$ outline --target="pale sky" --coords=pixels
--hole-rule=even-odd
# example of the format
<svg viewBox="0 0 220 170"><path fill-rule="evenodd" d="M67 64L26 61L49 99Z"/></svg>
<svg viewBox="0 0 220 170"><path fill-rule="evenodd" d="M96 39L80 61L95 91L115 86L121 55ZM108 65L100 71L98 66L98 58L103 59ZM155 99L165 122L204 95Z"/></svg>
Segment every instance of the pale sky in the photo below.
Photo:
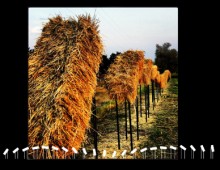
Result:
<svg viewBox="0 0 220 170"><path fill-rule="evenodd" d="M92 17L95 13L96 18L100 21L99 24L100 35L101 35L104 46L104 53L109 57L111 53L124 52L130 49L137 50L144 50L146 58L150 58L154 60L155 56L156 44L162 45L163 43L168 42L172 44L171 48L175 48L178 52L178 8L29 8L29 38L28 40L30 49L33 49L37 39L40 35L44 24L48 22L48 18L55 17L56 15L60 15L66 19L70 17L75 17L81 14L90 14Z"/></svg>

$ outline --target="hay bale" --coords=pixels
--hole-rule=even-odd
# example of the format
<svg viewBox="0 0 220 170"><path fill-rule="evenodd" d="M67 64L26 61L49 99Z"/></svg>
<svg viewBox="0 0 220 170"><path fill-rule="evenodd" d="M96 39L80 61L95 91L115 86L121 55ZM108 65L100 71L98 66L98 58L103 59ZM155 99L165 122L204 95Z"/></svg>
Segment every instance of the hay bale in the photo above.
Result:
<svg viewBox="0 0 220 170"><path fill-rule="evenodd" d="M151 71L151 80L155 81L156 77L158 72L157 73L158 69L157 65L153 65Z"/></svg>
<svg viewBox="0 0 220 170"><path fill-rule="evenodd" d="M167 75L168 81L171 79L171 72L169 70L165 70L164 73Z"/></svg>
<svg viewBox="0 0 220 170"><path fill-rule="evenodd" d="M143 69L144 61L144 52L142 51L137 51L129 50L119 55L115 60L110 66L105 77L106 86L109 92L109 95L111 99L115 99L117 96L117 98L119 102L123 102L127 99L131 104L133 104L137 95L137 87L139 82L142 78Z"/></svg>
<svg viewBox="0 0 220 170"><path fill-rule="evenodd" d="M157 76L156 74L155 82L158 84L160 84L161 80L161 76L159 71L157 71Z"/></svg>
<svg viewBox="0 0 220 170"><path fill-rule="evenodd" d="M160 87L163 89L167 87L167 83L170 78L171 78L171 74L169 70L165 70L161 75L161 78Z"/></svg>
<svg viewBox="0 0 220 170"><path fill-rule="evenodd" d="M28 128L28 141L29 147L37 145L45 145L61 147L66 147L69 151L66 156L72 155L71 148L74 147L79 150L81 144L84 139L86 129L89 128L89 124L91 113L92 99L94 95L97 82L96 77L101 61L103 47L98 29L98 23L96 19L89 16L79 15L77 19L71 18L67 20L64 20L59 16L49 19L49 21L44 27L35 47L34 52L29 58L28 83L29 83L28 94L29 113ZM62 158L62 150L59 150L58 157Z"/></svg>
<svg viewBox="0 0 220 170"><path fill-rule="evenodd" d="M142 83L146 85L147 87L151 82L151 70L153 65L153 61L150 59L145 59L144 61L144 65L142 77Z"/></svg>
<svg viewBox="0 0 220 170"><path fill-rule="evenodd" d="M167 78L166 74L162 73L161 76L160 88L162 89L166 88L167 84Z"/></svg>

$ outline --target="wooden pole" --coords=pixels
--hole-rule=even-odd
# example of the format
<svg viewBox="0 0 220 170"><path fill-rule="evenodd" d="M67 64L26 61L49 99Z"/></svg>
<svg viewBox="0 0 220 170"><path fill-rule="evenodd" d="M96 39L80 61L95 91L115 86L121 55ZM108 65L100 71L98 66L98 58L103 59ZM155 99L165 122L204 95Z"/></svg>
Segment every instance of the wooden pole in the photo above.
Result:
<svg viewBox="0 0 220 170"><path fill-rule="evenodd" d="M148 119L150 115L150 85L148 85L147 88L147 94L148 108Z"/></svg>
<svg viewBox="0 0 220 170"><path fill-rule="evenodd" d="M125 99L125 129L126 141L127 139L127 101Z"/></svg>
<svg viewBox="0 0 220 170"><path fill-rule="evenodd" d="M130 131L130 140L131 150L133 150L133 144L132 131L131 117L131 113L130 102L128 101L129 117Z"/></svg>
<svg viewBox="0 0 220 170"><path fill-rule="evenodd" d="M145 104L145 108L146 120L147 123L147 115L148 117L147 113L148 115L147 111L148 112L147 99L147 88L144 84L144 92Z"/></svg>
<svg viewBox="0 0 220 170"><path fill-rule="evenodd" d="M141 92L141 83L140 85L140 117L142 117L142 105Z"/></svg>
<svg viewBox="0 0 220 170"><path fill-rule="evenodd" d="M160 97L162 96L161 89L160 85L159 87Z"/></svg>
<svg viewBox="0 0 220 170"><path fill-rule="evenodd" d="M98 159L98 139L97 130L98 132L97 125L97 119L96 114L97 116L96 111L96 101L94 96L93 99L93 110L92 108L93 113L92 117L93 123L94 134L93 132L94 140L94 147L96 151L96 159Z"/></svg>
<svg viewBox="0 0 220 170"><path fill-rule="evenodd" d="M160 85L158 83L158 101L160 98Z"/></svg>
<svg viewBox="0 0 220 170"><path fill-rule="evenodd" d="M157 90L157 85L155 81L154 83L154 93L155 99L154 97L155 104L156 106L157 98L157 92L156 94Z"/></svg>
<svg viewBox="0 0 220 170"><path fill-rule="evenodd" d="M156 88L156 92L157 102L159 101L159 86L156 82L155 84Z"/></svg>
<svg viewBox="0 0 220 170"><path fill-rule="evenodd" d="M118 149L120 149L120 134L119 123L118 110L117 95L115 99L116 105L116 112L117 126L118 140Z"/></svg>
<svg viewBox="0 0 220 170"><path fill-rule="evenodd" d="M136 122L137 130L136 128L137 132L137 140L139 140L139 119L138 106L138 95L136 98Z"/></svg>
<svg viewBox="0 0 220 170"><path fill-rule="evenodd" d="M153 109L154 111L155 99L155 95L154 91L155 93L154 88L154 81L152 79L151 83L152 81L152 99Z"/></svg>

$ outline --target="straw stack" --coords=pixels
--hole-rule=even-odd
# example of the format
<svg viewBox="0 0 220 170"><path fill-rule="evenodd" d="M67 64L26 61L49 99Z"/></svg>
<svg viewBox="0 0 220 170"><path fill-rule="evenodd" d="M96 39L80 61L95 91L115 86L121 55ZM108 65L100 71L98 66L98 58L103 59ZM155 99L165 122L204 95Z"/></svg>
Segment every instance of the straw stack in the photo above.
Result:
<svg viewBox="0 0 220 170"><path fill-rule="evenodd" d="M155 65L153 65L151 71L151 80L155 81L156 79L156 77L158 73L158 67Z"/></svg>
<svg viewBox="0 0 220 170"><path fill-rule="evenodd" d="M155 80L156 83L159 84L161 83L161 75L159 71L157 71L157 74Z"/></svg>
<svg viewBox="0 0 220 170"><path fill-rule="evenodd" d="M44 27L35 47L34 52L29 58L29 66L28 81L29 85L28 92L29 117L28 124L28 141L29 147L40 145L56 146L62 148L63 146L69 150L66 155L68 157L72 155L71 148L74 147L79 150L81 144L84 139L86 129L89 128L89 123L91 114L92 98L93 98L97 82L96 77L101 59L103 47L99 33L97 20L88 16L77 16L77 19L71 18L68 20L64 20L59 16L49 19L49 21ZM58 152L58 157L63 159L63 154L60 148Z"/></svg>
<svg viewBox="0 0 220 170"><path fill-rule="evenodd" d="M105 77L105 80L108 91L111 99L115 99L117 97L118 102L123 102L127 99L131 104L133 104L137 95L137 87L139 82L141 81L142 77L144 62L144 52L142 51L137 51L129 50L119 55L115 60L110 66Z"/></svg>
<svg viewBox="0 0 220 170"><path fill-rule="evenodd" d="M171 78L171 72L169 70L165 70L164 73L167 74L168 80L168 82Z"/></svg>
<svg viewBox="0 0 220 170"><path fill-rule="evenodd" d="M151 82L151 70L153 65L153 61L150 59L145 59L144 62L144 67L143 72L142 81L147 87Z"/></svg>
<svg viewBox="0 0 220 170"><path fill-rule="evenodd" d="M163 89L167 87L167 83L170 78L171 78L171 74L169 70L165 70L164 73L161 74L161 80L160 87Z"/></svg>

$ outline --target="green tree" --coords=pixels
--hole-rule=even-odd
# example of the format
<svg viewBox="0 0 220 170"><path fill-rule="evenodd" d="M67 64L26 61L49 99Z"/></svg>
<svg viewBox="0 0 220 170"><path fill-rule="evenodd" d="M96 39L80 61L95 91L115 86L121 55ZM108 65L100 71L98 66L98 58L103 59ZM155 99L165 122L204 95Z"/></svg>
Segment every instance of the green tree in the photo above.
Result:
<svg viewBox="0 0 220 170"><path fill-rule="evenodd" d="M161 46L157 44L156 45L156 50L155 55L156 53L155 63L158 67L159 71L162 73L167 69L171 71L173 74L174 72L178 73L178 53L176 49L170 49L171 45L170 43L166 42Z"/></svg>
<svg viewBox="0 0 220 170"><path fill-rule="evenodd" d="M112 53L110 56L109 61L110 59L110 64L113 63L116 57L122 53L117 51L116 53Z"/></svg>
<svg viewBox="0 0 220 170"><path fill-rule="evenodd" d="M110 64L110 60L108 59L107 55L103 55L102 57L102 61L99 68L99 75L107 74L106 73Z"/></svg>

